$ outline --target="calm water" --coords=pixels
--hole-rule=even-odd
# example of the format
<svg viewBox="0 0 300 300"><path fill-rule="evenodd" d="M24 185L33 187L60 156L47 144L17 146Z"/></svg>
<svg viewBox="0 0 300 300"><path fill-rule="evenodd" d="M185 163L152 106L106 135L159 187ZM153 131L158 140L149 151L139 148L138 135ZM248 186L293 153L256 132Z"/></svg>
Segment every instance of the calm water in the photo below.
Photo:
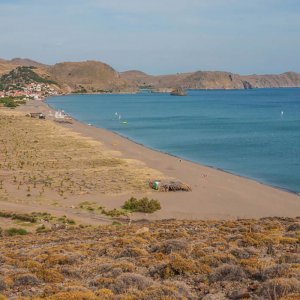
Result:
<svg viewBox="0 0 300 300"><path fill-rule="evenodd" d="M288 189L300 193L300 89L258 89L256 90L221 91L189 91L188 97L176 97L165 94L155 94L146 92L134 95L76 95L57 97L48 100L49 104L58 109L62 109L73 116L78 120L111 130L152 148L203 164L220 168L233 173L249 177L268 184ZM120 120L116 113L122 116Z"/></svg>

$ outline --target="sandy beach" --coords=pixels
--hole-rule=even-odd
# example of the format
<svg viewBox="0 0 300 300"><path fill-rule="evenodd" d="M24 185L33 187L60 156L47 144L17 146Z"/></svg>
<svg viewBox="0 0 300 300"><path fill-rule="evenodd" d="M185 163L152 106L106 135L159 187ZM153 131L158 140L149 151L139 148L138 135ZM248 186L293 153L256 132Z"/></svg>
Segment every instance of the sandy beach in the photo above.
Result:
<svg viewBox="0 0 300 300"><path fill-rule="evenodd" d="M134 218L144 218L153 220L174 218L191 220L204 219L222 219L255 218L275 216L295 217L300 215L300 197L295 194L271 187L252 180L230 174L222 171L207 167L172 156L149 149L107 130L83 124L75 120L72 124L60 124L89 139L101 142L106 149L118 153L118 157L141 161L149 168L157 170L167 177L174 178L188 184L192 187L192 192L158 192L150 190L145 191L116 194L95 193L89 195L89 199L110 208L116 208L121 206L123 202L131 196L146 196L157 199L161 202L162 209L154 214L137 214ZM43 112L47 115L50 109L45 102L38 101L31 101L25 106L19 107L17 110L23 113L32 112ZM68 197L65 203L72 204L72 197Z"/></svg>

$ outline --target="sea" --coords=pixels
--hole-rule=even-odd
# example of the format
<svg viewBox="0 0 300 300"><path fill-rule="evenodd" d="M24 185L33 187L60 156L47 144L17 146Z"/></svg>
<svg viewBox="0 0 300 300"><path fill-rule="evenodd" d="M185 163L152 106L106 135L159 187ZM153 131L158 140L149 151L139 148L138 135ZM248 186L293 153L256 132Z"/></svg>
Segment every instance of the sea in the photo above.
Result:
<svg viewBox="0 0 300 300"><path fill-rule="evenodd" d="M156 93L146 90L136 94L108 94L86 95L70 95L50 98L46 101L50 106L58 110L62 110L82 122L98 127L107 129L153 149L201 164L253 179L259 182L300 194L300 89L292 88L278 89L222 90L189 90L188 95L183 97L160 93Z"/></svg>

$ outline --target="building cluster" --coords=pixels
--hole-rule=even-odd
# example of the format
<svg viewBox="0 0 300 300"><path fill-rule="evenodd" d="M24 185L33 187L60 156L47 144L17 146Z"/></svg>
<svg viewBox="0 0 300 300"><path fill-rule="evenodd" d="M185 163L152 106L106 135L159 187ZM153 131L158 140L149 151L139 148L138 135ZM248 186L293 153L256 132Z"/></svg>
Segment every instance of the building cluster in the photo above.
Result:
<svg viewBox="0 0 300 300"><path fill-rule="evenodd" d="M58 95L58 92L48 84L42 83L31 83L26 85L21 88L19 87L17 88L11 87L6 91L2 90L2 92L0 89L0 97L4 98L5 97L23 97L26 99L42 100L46 97L56 95Z"/></svg>

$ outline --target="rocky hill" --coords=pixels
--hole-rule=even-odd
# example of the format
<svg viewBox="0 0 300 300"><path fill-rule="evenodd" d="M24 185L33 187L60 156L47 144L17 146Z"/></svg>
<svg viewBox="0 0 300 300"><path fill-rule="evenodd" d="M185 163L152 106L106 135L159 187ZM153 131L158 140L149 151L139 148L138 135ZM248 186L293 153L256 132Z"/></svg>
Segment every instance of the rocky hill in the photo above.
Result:
<svg viewBox="0 0 300 300"><path fill-rule="evenodd" d="M51 78L58 82L69 89L69 91L82 92L129 92L134 90L133 88L136 84L129 84L126 79L120 77L119 73L114 70L113 68L108 65L101 62L95 61L86 61L84 62L71 62L59 63L49 68L49 73Z"/></svg>
<svg viewBox="0 0 300 300"><path fill-rule="evenodd" d="M300 87L300 74L291 72L275 75L240 75L227 72L209 71L200 71L188 73L181 73L166 75L152 76L140 71L135 70L119 73L110 66L99 61L69 62L64 62L53 65L47 65L28 59L17 58L10 60L6 60L0 59L0 76L8 73L20 66L35 67L34 72L44 79L56 82L59 87L61 92L69 93L70 92L84 93L89 92L134 92L141 88L151 88L155 91L164 92L171 92L174 88L195 89L238 89L284 87Z"/></svg>
<svg viewBox="0 0 300 300"><path fill-rule="evenodd" d="M95 92L133 92L137 90L137 84L130 82L120 76L118 72L108 65L98 61L72 62L65 62L52 65L46 65L27 59L21 59L17 58L10 60L0 60L0 76L6 76L19 67L33 67L36 75L47 81L51 81L56 82L61 92L67 93L72 92L78 93Z"/></svg>
<svg viewBox="0 0 300 300"><path fill-rule="evenodd" d="M19 89L20 89L24 86L33 83L34 83L56 84L55 82L44 77L42 77L33 71L37 68L35 67L18 66L18 67L12 70L8 73L7 74L3 74L0 78L0 90Z"/></svg>
<svg viewBox="0 0 300 300"><path fill-rule="evenodd" d="M292 72L289 72L277 75L250 75L244 76L227 72L209 71L200 71L192 73L182 73L171 75L152 76L147 74L135 71L128 71L121 74L122 77L134 83L140 87L150 87L159 91L169 90L175 87L181 87L187 89L240 89L259 88L300 87L300 74Z"/></svg>

